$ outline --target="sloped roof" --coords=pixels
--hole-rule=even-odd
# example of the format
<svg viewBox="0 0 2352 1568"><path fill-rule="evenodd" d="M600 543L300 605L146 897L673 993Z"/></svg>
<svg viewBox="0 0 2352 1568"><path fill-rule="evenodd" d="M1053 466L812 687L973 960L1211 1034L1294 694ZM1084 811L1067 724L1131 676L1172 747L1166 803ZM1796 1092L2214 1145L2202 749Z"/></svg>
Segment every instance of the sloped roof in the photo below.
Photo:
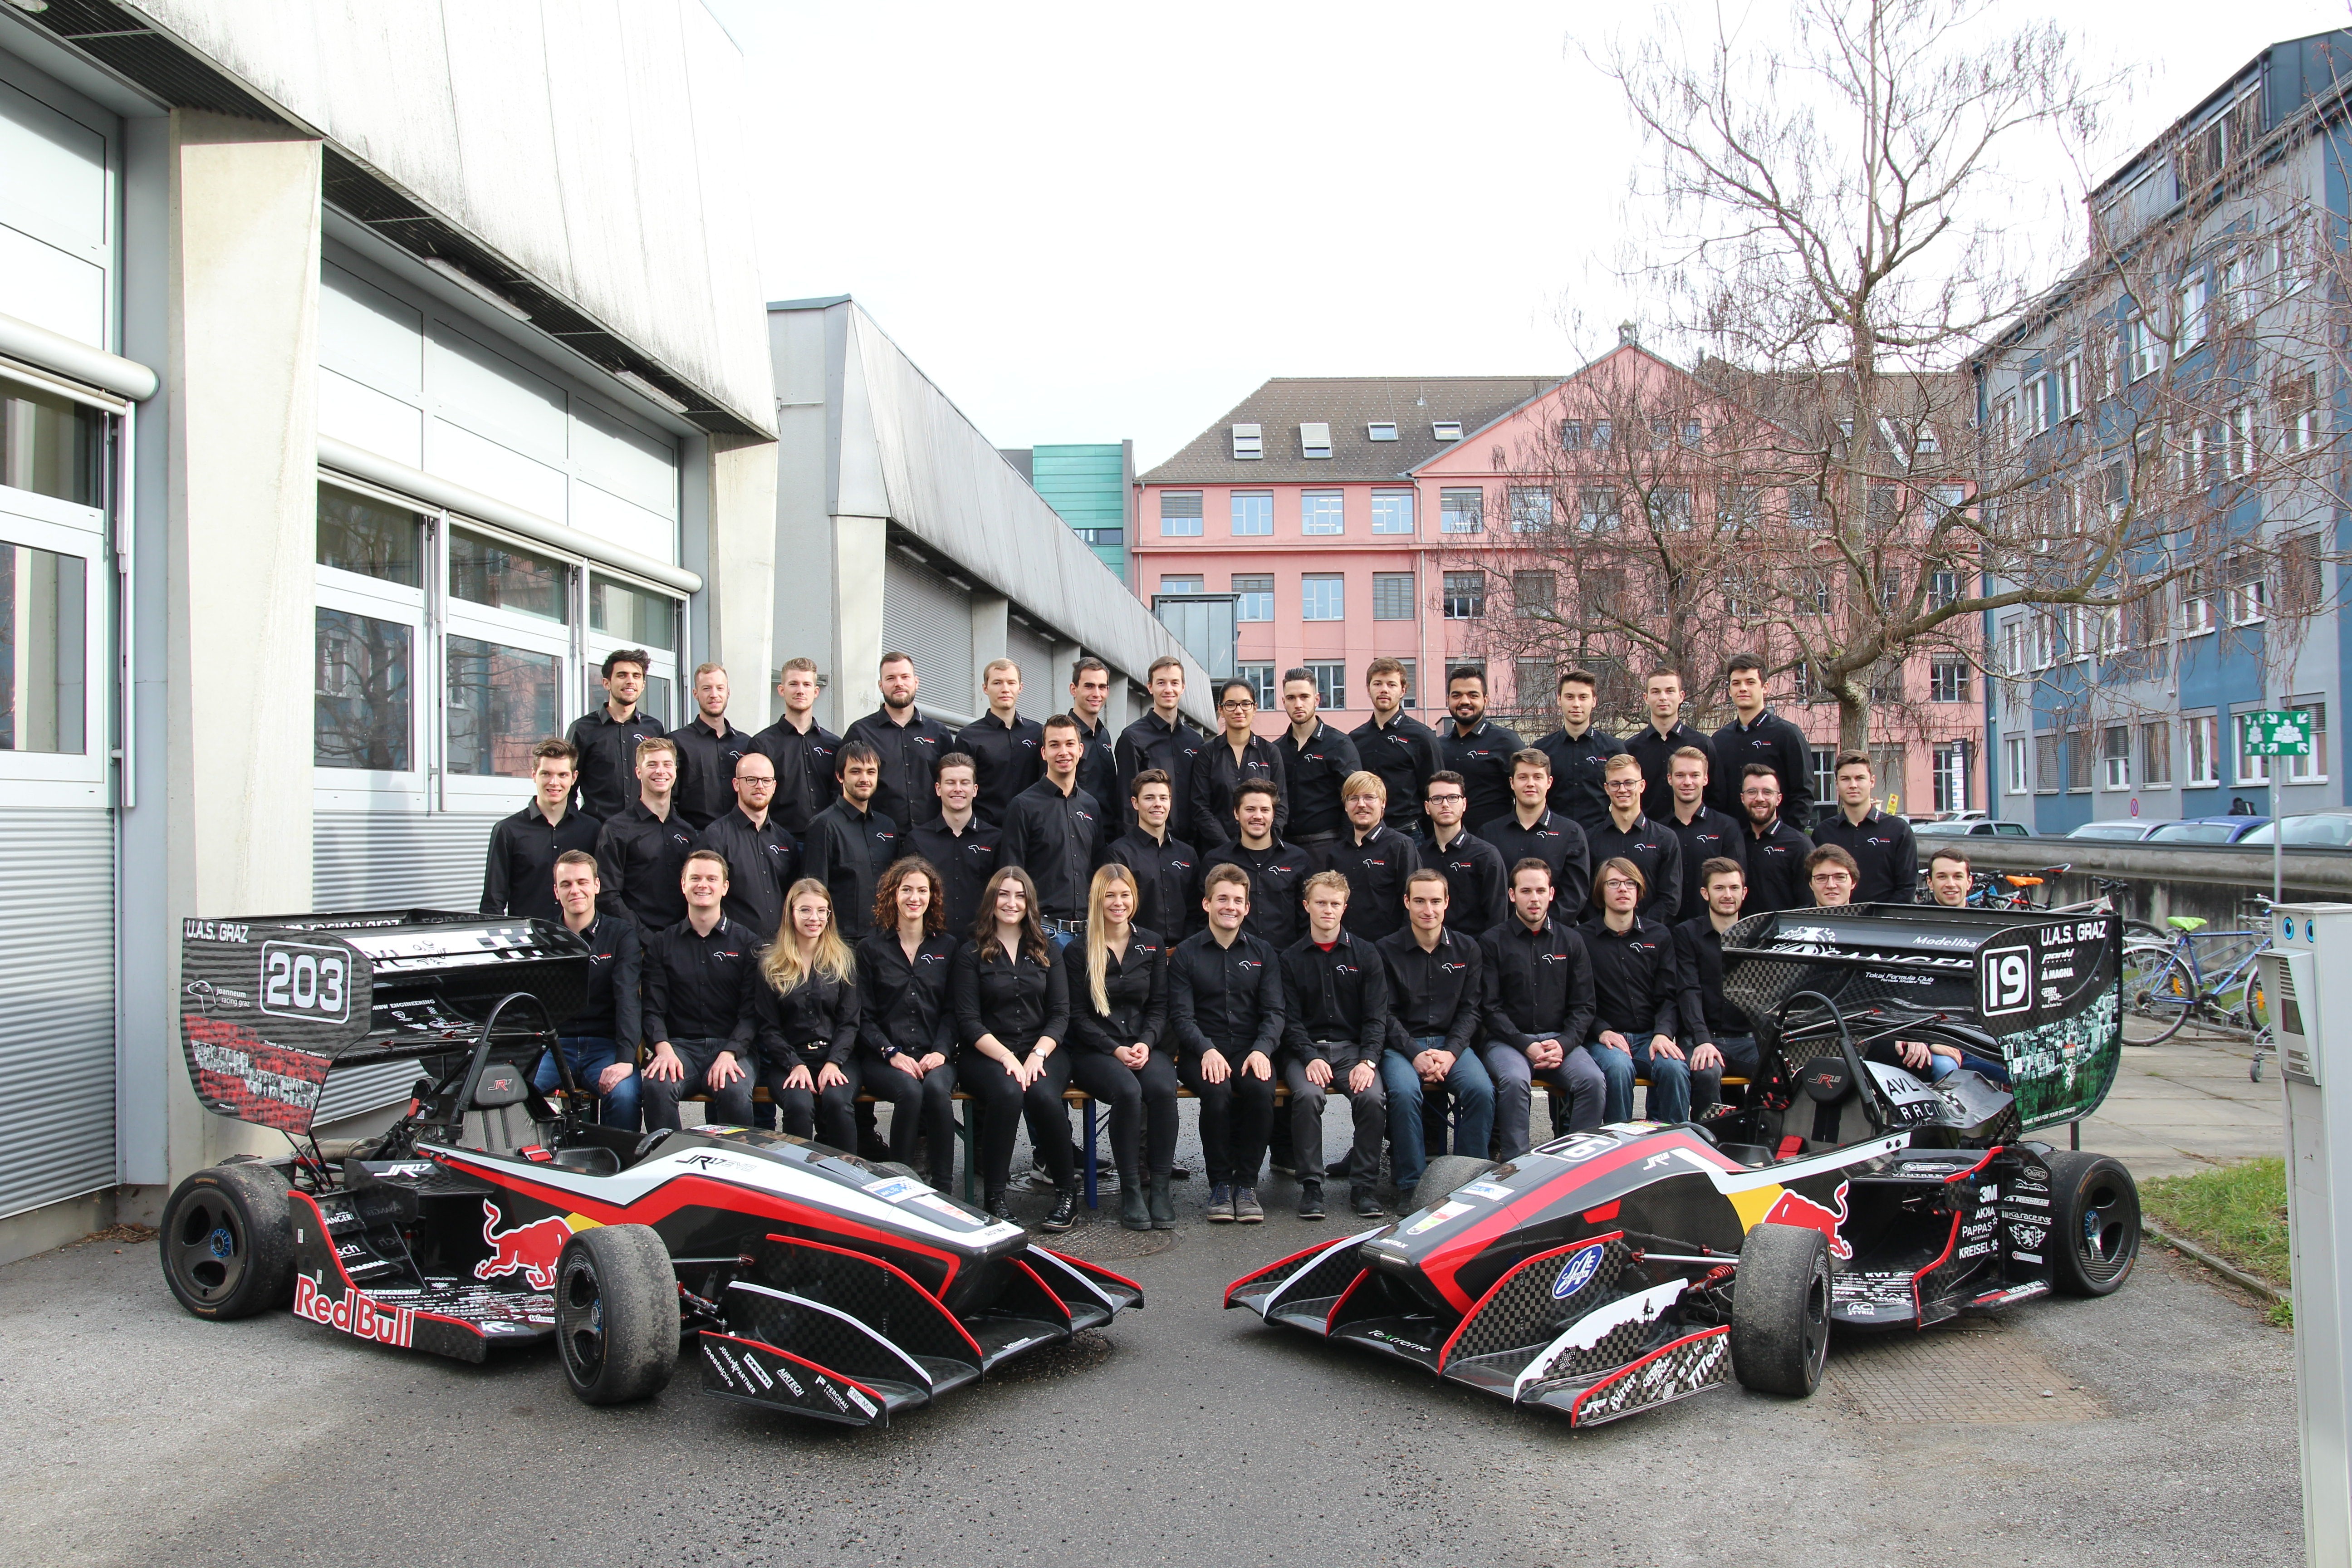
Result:
<svg viewBox="0 0 2352 1568"><path fill-rule="evenodd" d="M1561 381L1558 374L1505 377L1350 377L1270 379L1165 462L1138 477L1142 484L1243 484L1307 481L1354 482L1396 479L1453 446L1432 436L1433 423L1458 420L1465 437ZM1255 422L1262 427L1264 458L1236 460L1232 455L1230 426ZM1298 427L1303 423L1328 423L1333 447L1329 459L1303 458ZM1369 440L1366 427L1374 421L1392 421L1399 427L1397 441Z"/></svg>

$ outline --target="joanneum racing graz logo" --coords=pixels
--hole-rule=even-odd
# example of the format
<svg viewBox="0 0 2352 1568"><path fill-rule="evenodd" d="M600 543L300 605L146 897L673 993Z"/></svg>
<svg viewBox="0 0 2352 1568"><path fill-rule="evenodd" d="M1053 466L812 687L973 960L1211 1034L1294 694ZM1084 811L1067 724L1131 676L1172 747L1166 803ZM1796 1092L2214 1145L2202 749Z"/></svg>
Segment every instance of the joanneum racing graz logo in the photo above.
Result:
<svg viewBox="0 0 2352 1568"><path fill-rule="evenodd" d="M491 1255L474 1265L475 1278L487 1280L521 1273L534 1290L548 1291L554 1288L561 1251L577 1227L565 1216L551 1216L501 1231L497 1228L503 1217L494 1202L484 1199L484 1239L492 1248Z"/></svg>
<svg viewBox="0 0 2352 1568"><path fill-rule="evenodd" d="M409 1348L413 1341L415 1310L407 1307L380 1308L371 1297L357 1289L347 1289L341 1299L331 1299L320 1292L316 1280L309 1275L297 1275L292 1310L296 1316L364 1339L399 1348Z"/></svg>

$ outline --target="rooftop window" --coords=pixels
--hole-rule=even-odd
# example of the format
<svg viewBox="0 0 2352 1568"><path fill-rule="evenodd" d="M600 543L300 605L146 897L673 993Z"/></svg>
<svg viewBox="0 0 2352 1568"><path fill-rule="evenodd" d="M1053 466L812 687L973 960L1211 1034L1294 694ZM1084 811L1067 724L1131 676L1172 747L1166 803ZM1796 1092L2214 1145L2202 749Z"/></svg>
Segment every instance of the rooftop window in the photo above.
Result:
<svg viewBox="0 0 2352 1568"><path fill-rule="evenodd" d="M1300 423L1298 428L1302 456L1310 459L1328 459L1332 454L1330 426L1328 422Z"/></svg>
<svg viewBox="0 0 2352 1568"><path fill-rule="evenodd" d="M1434 421L1432 426L1433 438L1443 443L1463 439L1463 424L1458 421Z"/></svg>
<svg viewBox="0 0 2352 1568"><path fill-rule="evenodd" d="M1399 440L1399 428L1394 421L1370 422L1367 426L1367 439L1373 442L1393 442Z"/></svg>
<svg viewBox="0 0 2352 1568"><path fill-rule="evenodd" d="M1237 424L1231 426L1232 456L1236 460L1260 460L1263 457L1262 426L1257 423Z"/></svg>

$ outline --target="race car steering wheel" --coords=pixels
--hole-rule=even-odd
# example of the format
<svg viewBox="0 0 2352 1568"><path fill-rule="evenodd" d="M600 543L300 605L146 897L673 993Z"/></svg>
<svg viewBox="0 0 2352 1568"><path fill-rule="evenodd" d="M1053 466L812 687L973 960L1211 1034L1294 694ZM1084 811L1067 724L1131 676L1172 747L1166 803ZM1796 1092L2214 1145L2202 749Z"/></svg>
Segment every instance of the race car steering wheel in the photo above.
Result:
<svg viewBox="0 0 2352 1568"><path fill-rule="evenodd" d="M641 1161L646 1157L672 1134L677 1130L665 1128L653 1130L640 1139L634 1148L631 1158L632 1163Z"/></svg>
<svg viewBox="0 0 2352 1568"><path fill-rule="evenodd" d="M1826 1009L1835 1026L1838 1049L1856 1087L1863 1091L1873 1120L1882 1131L1902 1121L1885 1089L1865 1068L1861 1056L1853 1041L1851 1030L1834 999L1819 991L1801 990L1785 998L1775 1013L1784 1021L1787 1009L1800 999L1811 998Z"/></svg>

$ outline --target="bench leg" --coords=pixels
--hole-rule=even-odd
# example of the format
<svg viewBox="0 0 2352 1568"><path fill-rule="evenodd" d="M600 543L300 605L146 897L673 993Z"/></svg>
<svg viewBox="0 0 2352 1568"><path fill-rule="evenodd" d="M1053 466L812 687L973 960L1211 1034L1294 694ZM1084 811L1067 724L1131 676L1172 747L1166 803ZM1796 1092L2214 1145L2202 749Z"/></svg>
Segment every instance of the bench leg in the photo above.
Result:
<svg viewBox="0 0 2352 1568"><path fill-rule="evenodd" d="M1080 1106L1086 1125L1084 1142L1084 1194L1087 1205L1090 1211L1098 1208L1097 1179L1098 1127L1096 1106L1090 1101Z"/></svg>
<svg viewBox="0 0 2352 1568"><path fill-rule="evenodd" d="M975 1102L968 1102L958 1114L956 1122L957 1137L962 1147L963 1160L962 1197L967 1204L976 1203L976 1146L973 1121Z"/></svg>

